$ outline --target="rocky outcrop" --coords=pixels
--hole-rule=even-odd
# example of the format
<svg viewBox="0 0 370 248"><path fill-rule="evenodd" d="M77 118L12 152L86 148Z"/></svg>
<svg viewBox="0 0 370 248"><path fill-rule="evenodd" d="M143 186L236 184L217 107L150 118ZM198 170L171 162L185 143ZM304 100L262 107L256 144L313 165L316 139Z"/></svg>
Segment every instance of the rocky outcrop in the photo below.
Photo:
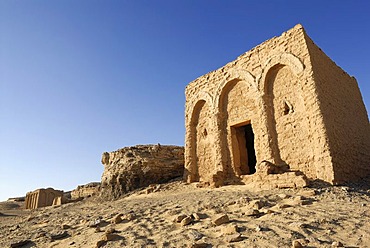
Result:
<svg viewBox="0 0 370 248"><path fill-rule="evenodd" d="M101 196L105 198L116 198L128 192L138 188L149 186L150 184L163 183L177 177L181 177L184 172L184 148L180 146L158 145L140 145L123 148L113 152L105 152L102 156L102 163L105 168L102 176L101 185Z"/></svg>
<svg viewBox="0 0 370 248"><path fill-rule="evenodd" d="M71 196L72 200L82 198L89 197L94 195L98 193L100 188L100 182L94 182L84 185L79 185L76 189L71 192Z"/></svg>

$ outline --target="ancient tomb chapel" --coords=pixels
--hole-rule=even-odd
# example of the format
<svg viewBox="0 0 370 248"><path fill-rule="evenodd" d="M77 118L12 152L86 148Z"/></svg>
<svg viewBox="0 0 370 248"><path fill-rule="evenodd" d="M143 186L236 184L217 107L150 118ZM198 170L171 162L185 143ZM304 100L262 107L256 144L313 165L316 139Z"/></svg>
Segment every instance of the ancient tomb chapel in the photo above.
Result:
<svg viewBox="0 0 370 248"><path fill-rule="evenodd" d="M314 44L300 24L294 28L257 46L223 67L198 78L186 86L186 122L185 179L189 182L202 182L215 186L237 181L241 183L260 182L260 185L269 184L274 187L305 185L301 179L319 179L334 184L356 180L369 174L370 160L370 129L367 113L355 78L350 76L339 67ZM260 173L266 163L278 168L275 172ZM290 167L283 173L278 169Z"/></svg>
<svg viewBox="0 0 370 248"><path fill-rule="evenodd" d="M63 191L55 190L51 188L46 188L48 189L38 189L34 191L30 192L27 193L25 200L25 208L28 209L34 209L49 206L62 204ZM57 202L58 201L61 203L57 204Z"/></svg>

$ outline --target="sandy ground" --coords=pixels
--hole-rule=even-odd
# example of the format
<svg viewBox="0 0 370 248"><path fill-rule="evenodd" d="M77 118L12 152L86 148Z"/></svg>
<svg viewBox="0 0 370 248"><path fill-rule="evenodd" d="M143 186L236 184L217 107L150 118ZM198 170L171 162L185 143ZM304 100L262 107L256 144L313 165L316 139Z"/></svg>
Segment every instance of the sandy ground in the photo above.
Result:
<svg viewBox="0 0 370 248"><path fill-rule="evenodd" d="M293 247L293 242L296 247L341 247L370 247L370 191L369 187L329 186L318 185L302 189L279 189L267 191L257 191L241 185L225 186L217 189L197 188L195 184L186 184L178 181L154 187L155 192L147 193L147 189L137 191L116 201L103 201L97 198L89 198L82 201L55 207L50 207L34 210L24 210L21 203L13 202L0 202L0 247L9 247L20 241L27 241L23 247Z"/></svg>

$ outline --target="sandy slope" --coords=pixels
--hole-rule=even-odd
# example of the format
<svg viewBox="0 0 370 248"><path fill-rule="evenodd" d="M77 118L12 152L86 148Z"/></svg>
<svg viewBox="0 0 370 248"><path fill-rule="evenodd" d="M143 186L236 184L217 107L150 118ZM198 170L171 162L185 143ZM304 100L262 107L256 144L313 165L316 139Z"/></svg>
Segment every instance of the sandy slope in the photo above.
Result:
<svg viewBox="0 0 370 248"><path fill-rule="evenodd" d="M217 189L197 188L195 184L185 184L179 181L162 185L157 192L146 194L146 190L138 191L116 201L105 202L95 198L90 198L80 202L67 204L59 207L51 207L35 210L23 210L15 208L15 203L0 203L0 247L6 247L18 240L31 240L24 247L97 247L98 240L113 239L109 241L99 241L100 247L192 247L253 247L292 247L292 241L297 240L306 247L332 247L333 242L340 242L346 247L370 247L370 188L346 187L317 187L302 189L282 189L270 191L252 191L246 186L235 185L222 187ZM198 213L187 220L192 222L185 226L173 220L180 215L190 215ZM227 214L230 222L216 226L213 221L219 214ZM99 227L90 227L97 223ZM116 223L110 223L116 219ZM116 216L122 214L121 218Z"/></svg>

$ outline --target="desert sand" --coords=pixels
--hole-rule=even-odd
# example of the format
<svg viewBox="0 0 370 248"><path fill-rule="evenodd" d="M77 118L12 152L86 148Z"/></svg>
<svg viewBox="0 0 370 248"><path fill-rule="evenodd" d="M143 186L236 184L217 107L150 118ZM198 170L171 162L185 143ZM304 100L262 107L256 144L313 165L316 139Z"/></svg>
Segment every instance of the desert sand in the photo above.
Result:
<svg viewBox="0 0 370 248"><path fill-rule="evenodd" d="M249 188L244 185L233 185L216 188L199 188L196 183L186 184L179 179L166 184L156 185L143 189L137 190L114 201L105 201L96 196L90 197L78 202L32 210L24 210L21 202L0 202L0 247L15 247L24 243L23 247L342 247L370 247L370 188L363 184L348 186L331 186L316 184L306 188L296 189L278 189L263 191Z"/></svg>

